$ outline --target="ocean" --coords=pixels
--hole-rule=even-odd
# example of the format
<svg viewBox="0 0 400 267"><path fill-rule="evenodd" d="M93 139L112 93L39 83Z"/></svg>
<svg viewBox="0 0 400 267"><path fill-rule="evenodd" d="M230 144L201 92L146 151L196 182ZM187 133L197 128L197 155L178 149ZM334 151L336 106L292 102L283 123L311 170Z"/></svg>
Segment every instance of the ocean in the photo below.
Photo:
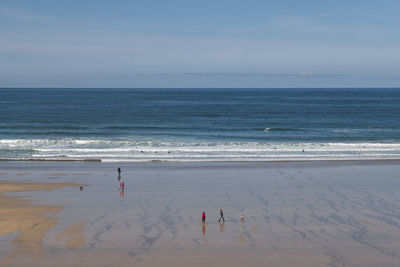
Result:
<svg viewBox="0 0 400 267"><path fill-rule="evenodd" d="M400 159L400 88L348 89L67 89L57 88L39 89L2 88L0 92L0 159L42 159L77 160L94 159L119 162L140 161L263 161L286 160Z"/></svg>

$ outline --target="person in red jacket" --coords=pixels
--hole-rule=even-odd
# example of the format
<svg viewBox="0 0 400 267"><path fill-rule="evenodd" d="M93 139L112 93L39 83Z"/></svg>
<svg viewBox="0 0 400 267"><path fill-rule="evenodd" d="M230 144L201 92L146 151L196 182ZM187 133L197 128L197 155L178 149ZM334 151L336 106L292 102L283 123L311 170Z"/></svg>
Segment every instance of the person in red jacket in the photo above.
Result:
<svg viewBox="0 0 400 267"><path fill-rule="evenodd" d="M205 223L206 217L206 215L204 211L203 210L202 217L202 223Z"/></svg>

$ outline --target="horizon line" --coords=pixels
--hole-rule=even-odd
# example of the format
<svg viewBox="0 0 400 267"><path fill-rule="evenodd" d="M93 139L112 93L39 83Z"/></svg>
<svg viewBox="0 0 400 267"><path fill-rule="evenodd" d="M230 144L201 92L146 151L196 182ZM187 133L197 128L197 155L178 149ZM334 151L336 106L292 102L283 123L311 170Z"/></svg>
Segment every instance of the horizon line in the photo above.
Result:
<svg viewBox="0 0 400 267"><path fill-rule="evenodd" d="M50 86L38 87L1 87L0 85L0 90L7 89L400 89L400 86L385 86L379 87L375 86L369 87L321 87L316 86L306 87L54 87Z"/></svg>

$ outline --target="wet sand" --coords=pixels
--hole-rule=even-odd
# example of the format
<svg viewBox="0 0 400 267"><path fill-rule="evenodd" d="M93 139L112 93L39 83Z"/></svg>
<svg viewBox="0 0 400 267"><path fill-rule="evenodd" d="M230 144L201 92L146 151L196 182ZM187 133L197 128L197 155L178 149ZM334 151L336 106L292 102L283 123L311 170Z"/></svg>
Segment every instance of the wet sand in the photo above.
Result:
<svg viewBox="0 0 400 267"><path fill-rule="evenodd" d="M13 249L0 260L0 264L8 264L12 259L17 258L19 255L30 254L38 258L42 253L42 244L44 236L48 231L58 224L58 219L47 216L47 214L58 213L63 209L63 206L40 205L36 205L30 200L20 196L7 196L6 193L33 191L48 191L64 187L77 187L77 184L71 183L36 183L12 182L0 181L0 236L4 236L16 233L15 237L11 243Z"/></svg>
<svg viewBox="0 0 400 267"><path fill-rule="evenodd" d="M141 163L119 164L88 162L0 162L0 260L11 266L73 266L215 266L219 265L238 266L400 266L400 161L330 161L324 162L215 163ZM122 167L121 180L125 182L125 190L123 194L119 190L117 167ZM217 222L220 208L224 210L226 222L222 225ZM207 224L201 225L201 211L207 211ZM246 219L243 225L239 220L242 213ZM86 184L81 192L77 184Z"/></svg>

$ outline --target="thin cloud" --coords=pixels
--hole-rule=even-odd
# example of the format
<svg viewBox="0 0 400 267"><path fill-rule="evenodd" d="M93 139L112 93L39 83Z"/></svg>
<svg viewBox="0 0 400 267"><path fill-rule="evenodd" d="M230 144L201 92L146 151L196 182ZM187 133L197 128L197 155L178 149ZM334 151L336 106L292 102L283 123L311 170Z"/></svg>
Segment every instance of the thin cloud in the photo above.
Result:
<svg viewBox="0 0 400 267"><path fill-rule="evenodd" d="M10 8L0 7L0 15L2 15L7 17L11 19L22 21L37 22L45 22L49 21L54 20L54 18L46 15L36 13L31 11L20 9Z"/></svg>
<svg viewBox="0 0 400 267"><path fill-rule="evenodd" d="M344 77L349 76L351 75L334 73L318 74L310 72L290 73L241 73L237 72L229 73L222 73L214 72L216 73L197 72L199 73L194 72L192 73L171 74L169 75L182 76L218 76L222 77L226 76L239 77L263 77L267 78L272 77L296 77L303 76L324 77Z"/></svg>

